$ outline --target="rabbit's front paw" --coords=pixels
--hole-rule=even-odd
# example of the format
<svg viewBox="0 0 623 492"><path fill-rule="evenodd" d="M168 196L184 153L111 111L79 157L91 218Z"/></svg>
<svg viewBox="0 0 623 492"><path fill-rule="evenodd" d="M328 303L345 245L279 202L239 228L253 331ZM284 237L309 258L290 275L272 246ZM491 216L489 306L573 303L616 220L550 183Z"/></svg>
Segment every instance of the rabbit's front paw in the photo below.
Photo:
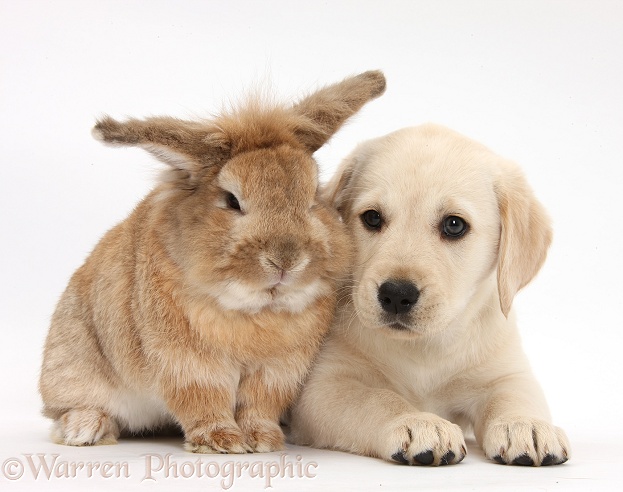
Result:
<svg viewBox="0 0 623 492"><path fill-rule="evenodd" d="M487 457L501 464L506 464L530 466L543 466L561 464L568 460L569 452L569 446L567 438L563 430L552 425L545 420L523 417L501 417L488 424L484 431L482 446Z"/></svg>
<svg viewBox="0 0 623 492"><path fill-rule="evenodd" d="M242 454L253 451L246 443L242 432L237 426L220 423L215 423L205 422L196 426L190 431L186 433L185 449L190 452L211 454L218 453L225 453Z"/></svg>
<svg viewBox="0 0 623 492"><path fill-rule="evenodd" d="M65 413L55 421L52 431L52 440L59 444L78 446L102 445L109 444L116 444L119 433L119 429L117 424L114 419L105 413L96 409L71 409Z"/></svg>
<svg viewBox="0 0 623 492"><path fill-rule="evenodd" d="M254 452L262 453L275 451L284 449L284 435L281 429L277 423L267 420L261 420L257 421L247 421L240 423L242 429L245 435L246 442Z"/></svg>
<svg viewBox="0 0 623 492"><path fill-rule="evenodd" d="M461 430L458 426L431 413L409 413L399 417L392 422L384 435L385 440L380 451L381 456L389 461L394 461L402 464L435 466L460 463L466 455L466 449L463 435Z"/></svg>

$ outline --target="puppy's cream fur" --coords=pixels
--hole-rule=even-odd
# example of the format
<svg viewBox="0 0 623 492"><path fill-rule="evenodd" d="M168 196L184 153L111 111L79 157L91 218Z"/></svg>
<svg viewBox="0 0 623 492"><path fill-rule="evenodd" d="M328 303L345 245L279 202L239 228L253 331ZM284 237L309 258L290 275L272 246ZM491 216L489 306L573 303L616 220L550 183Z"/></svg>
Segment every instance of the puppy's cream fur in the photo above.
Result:
<svg viewBox="0 0 623 492"><path fill-rule="evenodd" d="M121 432L137 433L172 425L183 429L187 449L196 452L265 452L281 448L284 442L278 419L297 393L334 314L336 281L345 273L350 253L346 234L336 212L320 202L317 192L317 167L312 155L352 114L384 91L385 79L381 72L367 72L314 92L293 106L269 105L253 100L237 110L208 121L185 121L164 117L119 122L107 117L97 123L93 135L111 145L139 145L171 166L159 184L124 221L107 233L72 277L54 313L45 348L40 384L45 415L54 420L53 440L63 444L86 445L115 442Z"/></svg>
<svg viewBox="0 0 623 492"><path fill-rule="evenodd" d="M570 452L564 432L552 425L546 401L523 353L511 305L514 295L534 277L544 261L551 238L550 222L517 166L470 140L440 126L426 125L399 131L362 144L345 160L325 191L328 198L340 212L352 236L356 250L351 285L317 363L292 414L292 438L296 443L337 449L412 464L447 464L460 462L466 454L463 433L457 424L472 428L487 457L502 463L545 465L565 462ZM406 279L417 286L420 296L409 314L389 316L380 307L378 287L391 279ZM451 238L443 233L443 220L451 215L462 218L469 226L463 237ZM362 213L375 209L384 220L380 229L372 230L363 224Z"/></svg>

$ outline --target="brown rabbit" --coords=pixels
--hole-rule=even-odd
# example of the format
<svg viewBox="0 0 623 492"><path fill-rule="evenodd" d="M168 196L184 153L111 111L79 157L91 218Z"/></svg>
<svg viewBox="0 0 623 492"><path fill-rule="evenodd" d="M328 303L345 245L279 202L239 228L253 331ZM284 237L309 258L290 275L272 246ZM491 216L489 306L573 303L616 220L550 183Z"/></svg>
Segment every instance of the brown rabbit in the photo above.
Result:
<svg viewBox="0 0 623 492"><path fill-rule="evenodd" d="M93 135L109 144L141 146L171 166L157 186L124 221L109 231L73 276L54 313L45 347L40 384L45 416L54 420L53 439L59 443L78 446L115 443L121 432L136 433L176 425L184 431L187 451L203 453L269 452L283 447L284 438L278 420L297 394L331 320L336 302L335 284L348 268L349 244L337 214L318 201L317 166L312 156L344 123L368 101L384 93L385 79L381 72L366 72L315 92L291 107L251 102L240 109L208 121L184 121L163 116L121 123L106 117L96 124Z"/></svg>

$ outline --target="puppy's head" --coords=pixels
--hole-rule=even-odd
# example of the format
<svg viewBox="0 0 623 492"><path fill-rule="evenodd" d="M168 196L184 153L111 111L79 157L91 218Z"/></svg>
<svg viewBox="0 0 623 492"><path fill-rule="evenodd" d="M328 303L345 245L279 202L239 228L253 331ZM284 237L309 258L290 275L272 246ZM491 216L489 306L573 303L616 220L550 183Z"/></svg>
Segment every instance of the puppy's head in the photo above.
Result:
<svg viewBox="0 0 623 492"><path fill-rule="evenodd" d="M549 222L543 208L536 200L518 168L477 143L441 127L425 125L420 127L403 129L389 135L363 143L343 162L338 172L325 189L325 197L339 210L355 241L356 255L353 277L352 303L360 320L369 327L383 330L395 337L410 338L435 335L454 323L478 314L483 309L496 309L508 316L514 295L533 278L544 261L551 238Z"/></svg>

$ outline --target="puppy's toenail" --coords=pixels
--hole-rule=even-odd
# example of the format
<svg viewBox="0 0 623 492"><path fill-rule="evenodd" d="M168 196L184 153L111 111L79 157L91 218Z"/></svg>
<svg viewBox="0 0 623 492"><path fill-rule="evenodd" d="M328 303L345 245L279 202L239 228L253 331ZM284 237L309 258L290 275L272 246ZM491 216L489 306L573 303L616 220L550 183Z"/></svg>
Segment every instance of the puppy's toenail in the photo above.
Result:
<svg viewBox="0 0 623 492"><path fill-rule="evenodd" d="M534 462L531 457L526 454L519 456L512 461L513 465L528 466L534 466Z"/></svg>
<svg viewBox="0 0 623 492"><path fill-rule="evenodd" d="M505 465L506 463L503 458L499 455L497 455L493 457L493 459L496 463L500 464Z"/></svg>
<svg viewBox="0 0 623 492"><path fill-rule="evenodd" d="M555 456L551 454L547 454L543 459L541 463L541 466L548 466L554 464L556 458Z"/></svg>
<svg viewBox="0 0 623 492"><path fill-rule="evenodd" d="M409 462L405 456L404 451L399 451L391 456L392 459L397 462L401 464L409 464Z"/></svg>
<svg viewBox="0 0 623 492"><path fill-rule="evenodd" d="M447 465L451 463L454 459L455 455L452 451L448 451L441 459L440 461L440 465Z"/></svg>
<svg viewBox="0 0 623 492"><path fill-rule="evenodd" d="M434 459L433 451L431 450L424 452L419 454L414 457L414 460L418 463L424 465L430 465L433 463Z"/></svg>

